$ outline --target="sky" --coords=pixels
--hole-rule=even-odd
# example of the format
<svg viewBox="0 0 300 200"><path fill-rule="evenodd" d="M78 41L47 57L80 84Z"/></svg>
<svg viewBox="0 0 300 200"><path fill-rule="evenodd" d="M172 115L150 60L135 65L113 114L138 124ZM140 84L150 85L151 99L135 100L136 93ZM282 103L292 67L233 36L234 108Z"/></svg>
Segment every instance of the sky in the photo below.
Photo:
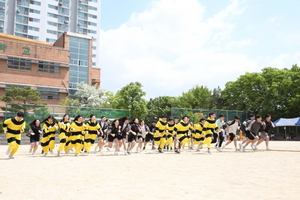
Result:
<svg viewBox="0 0 300 200"><path fill-rule="evenodd" d="M289 68L294 64L300 65L300 21L299 14L300 0L283 1L277 0L137 0L102 0L101 19L100 48L101 88L109 91L116 92L129 83L137 81L142 83L143 89L146 93L146 99L162 96L178 96L197 85L202 85L212 89L219 86L224 90L226 82L233 81L247 72L259 72L266 67Z"/></svg>

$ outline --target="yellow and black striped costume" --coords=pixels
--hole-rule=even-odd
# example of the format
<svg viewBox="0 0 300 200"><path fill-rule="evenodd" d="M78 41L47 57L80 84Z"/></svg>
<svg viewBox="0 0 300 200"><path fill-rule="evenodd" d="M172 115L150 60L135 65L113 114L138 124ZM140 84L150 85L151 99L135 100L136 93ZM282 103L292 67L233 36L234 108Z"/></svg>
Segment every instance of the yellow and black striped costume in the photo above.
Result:
<svg viewBox="0 0 300 200"><path fill-rule="evenodd" d="M59 149L57 150L61 151L65 150L66 152L66 145L68 138L69 133L70 123L69 121L65 121L63 122L59 122L58 125L60 129L59 140L60 138L60 142Z"/></svg>
<svg viewBox="0 0 300 200"><path fill-rule="evenodd" d="M71 148L75 147L75 154L79 154L81 150L83 147L84 134L86 133L86 126L85 124L81 122L75 121L70 126L70 144L68 145L68 149L73 149Z"/></svg>
<svg viewBox="0 0 300 200"><path fill-rule="evenodd" d="M49 151L49 150L53 150L55 146L55 134L56 130L55 126L59 126L54 122L50 123L49 121L46 121L43 126L43 137L41 141L42 150L43 150L46 155Z"/></svg>
<svg viewBox="0 0 300 200"><path fill-rule="evenodd" d="M166 136L165 138L168 123L166 122L168 121L164 121L161 119L160 118L156 125L156 130L154 134L154 143L159 146L160 149L163 149L166 143Z"/></svg>
<svg viewBox="0 0 300 200"><path fill-rule="evenodd" d="M174 122L173 124L168 123L167 129L168 131L166 134L166 145L170 146L168 147L173 147L173 142L174 130L175 126Z"/></svg>
<svg viewBox="0 0 300 200"><path fill-rule="evenodd" d="M85 135L84 144L85 150L86 152L90 152L90 147L94 145L96 139L98 134L98 130L99 132L101 129L101 127L99 123L95 121L95 122L88 121L86 124L86 129L88 132L89 133Z"/></svg>
<svg viewBox="0 0 300 200"><path fill-rule="evenodd" d="M25 128L25 122L23 119L19 121L17 117L13 118L11 118L4 121L3 128L3 130L6 130L7 132L6 136L9 147L7 148L10 149L10 155L12 155L13 156L18 150L21 143L21 132L23 132Z"/></svg>
<svg viewBox="0 0 300 200"><path fill-rule="evenodd" d="M205 132L205 138L203 142L203 144L207 144L208 149L212 148L211 147L211 145L213 133L218 132L218 127L216 121L217 120L212 120L211 118L207 118L206 122L205 123L203 129L204 134Z"/></svg>
<svg viewBox="0 0 300 200"><path fill-rule="evenodd" d="M181 119L180 123L179 123L175 126L174 131L177 133L177 137L180 143L180 147L184 146L188 141L189 143L189 131L193 129L191 125L189 124L191 123L186 123L182 120Z"/></svg>
<svg viewBox="0 0 300 200"><path fill-rule="evenodd" d="M200 123L198 124L194 124L194 133L192 134L194 141L193 143L196 145L200 143L202 141L204 141L205 135L203 131L204 124Z"/></svg>

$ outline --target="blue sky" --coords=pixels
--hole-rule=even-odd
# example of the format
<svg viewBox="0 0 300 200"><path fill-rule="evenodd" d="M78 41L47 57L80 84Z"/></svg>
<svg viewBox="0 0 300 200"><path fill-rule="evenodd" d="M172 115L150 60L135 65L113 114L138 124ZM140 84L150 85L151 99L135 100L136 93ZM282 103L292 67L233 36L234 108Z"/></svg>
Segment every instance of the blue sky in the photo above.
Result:
<svg viewBox="0 0 300 200"><path fill-rule="evenodd" d="M101 57L100 61L102 82L101 87L106 90L115 92L130 82L137 81L142 83L147 94L147 99L165 95L170 96L178 96L196 85L204 85L211 89L218 86L224 88L226 82L235 80L241 75L247 72L257 72L268 66L280 68L287 68L296 63L300 64L300 20L298 12L300 1L292 0L287 1L271 0L213 0L112 0L102 0L100 45Z"/></svg>

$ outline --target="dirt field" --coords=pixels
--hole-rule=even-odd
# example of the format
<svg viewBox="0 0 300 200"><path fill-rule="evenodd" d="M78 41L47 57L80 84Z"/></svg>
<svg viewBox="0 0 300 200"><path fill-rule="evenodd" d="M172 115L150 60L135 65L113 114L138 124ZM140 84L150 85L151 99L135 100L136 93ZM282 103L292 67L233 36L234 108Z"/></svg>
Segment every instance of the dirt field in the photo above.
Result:
<svg viewBox="0 0 300 200"><path fill-rule="evenodd" d="M62 199L66 200L73 199L143 199L190 199L252 199L296 199L300 199L300 142L282 142L276 141L271 143L272 151L266 151L263 143L255 153L249 146L246 152L235 152L232 144L221 153L214 150L210 156L206 151L198 152L185 150L179 155L169 152L159 154L148 146L148 150L139 154L133 153L129 156L122 155L114 156L112 152L105 151L104 155L93 153L88 156L63 155L59 157L52 155L44 157L40 154L32 156L28 153L29 147L23 145L13 160L9 160L5 154L7 146L0 146L0 199Z"/></svg>

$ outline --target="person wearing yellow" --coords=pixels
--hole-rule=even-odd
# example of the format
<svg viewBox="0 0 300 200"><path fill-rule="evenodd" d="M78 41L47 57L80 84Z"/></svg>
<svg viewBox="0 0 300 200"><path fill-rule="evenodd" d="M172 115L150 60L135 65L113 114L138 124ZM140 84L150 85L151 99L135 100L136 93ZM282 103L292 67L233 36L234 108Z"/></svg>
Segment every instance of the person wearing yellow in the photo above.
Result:
<svg viewBox="0 0 300 200"><path fill-rule="evenodd" d="M180 153L180 149L189 141L189 135L188 137L189 131L193 129L190 123L189 122L189 118L188 116L184 116L180 122L175 126L174 130L177 134L177 138L179 142L178 148L175 151L175 153Z"/></svg>
<svg viewBox="0 0 300 200"><path fill-rule="evenodd" d="M166 115L162 115L162 116L159 120L156 125L156 131L154 135L154 141L156 145L159 145L158 152L160 153L164 153L162 149L163 149L166 143L166 136L165 138L167 131L167 127L168 123L167 121L167 117Z"/></svg>
<svg viewBox="0 0 300 200"><path fill-rule="evenodd" d="M175 124L173 118L170 118L168 122L168 124L167 128L168 132L166 134L166 145L168 145L167 149L170 150L168 149L172 150L173 146L173 140L174 132Z"/></svg>
<svg viewBox="0 0 300 200"><path fill-rule="evenodd" d="M6 136L8 144L9 145L6 153L10 159L14 159L14 155L18 150L21 143L21 133L24 132L25 128L24 113L22 112L18 112L16 117L8 119L4 121L3 126L4 133Z"/></svg>
<svg viewBox="0 0 300 200"><path fill-rule="evenodd" d="M68 147L69 150L75 147L75 156L79 156L79 154L81 150L83 147L83 135L86 134L86 125L82 122L84 121L83 116L79 115L74 119L74 120L70 126L70 134L71 132L70 141L71 141Z"/></svg>
<svg viewBox="0 0 300 200"><path fill-rule="evenodd" d="M57 121L53 116L49 116L44 120L42 121L43 125L43 137L41 141L41 143L42 149L44 153L44 157L45 155L46 157L49 152L50 149L50 153L53 153L53 151L55 144L55 133L59 128L57 122Z"/></svg>
<svg viewBox="0 0 300 200"><path fill-rule="evenodd" d="M100 124L96 121L96 116L92 114L91 116L90 114L90 119L86 124L86 129L88 132L89 133L85 135L84 146L85 150L89 155L90 151L90 147L92 147L93 146L98 135L100 134L101 130Z"/></svg>
<svg viewBox="0 0 300 200"><path fill-rule="evenodd" d="M60 141L60 143L58 151L57 156L60 156L60 153L64 150L65 150L67 139L69 132L70 123L69 119L69 115L67 114L66 113L63 117L63 118L58 124L58 125L60 129L59 137Z"/></svg>
<svg viewBox="0 0 300 200"><path fill-rule="evenodd" d="M201 148L202 150L202 146L204 139L204 135L203 128L206 121L206 119L205 118L201 118L198 124L194 124L194 132L193 134L194 144L199 146L197 147L196 151L200 151Z"/></svg>
<svg viewBox="0 0 300 200"><path fill-rule="evenodd" d="M218 131L218 125L217 125L215 117L216 117L215 113L209 113L209 116L204 124L203 131L205 135L205 140L204 138L203 144L206 144L208 148L208 153L211 153L211 145L213 134L214 133Z"/></svg>

